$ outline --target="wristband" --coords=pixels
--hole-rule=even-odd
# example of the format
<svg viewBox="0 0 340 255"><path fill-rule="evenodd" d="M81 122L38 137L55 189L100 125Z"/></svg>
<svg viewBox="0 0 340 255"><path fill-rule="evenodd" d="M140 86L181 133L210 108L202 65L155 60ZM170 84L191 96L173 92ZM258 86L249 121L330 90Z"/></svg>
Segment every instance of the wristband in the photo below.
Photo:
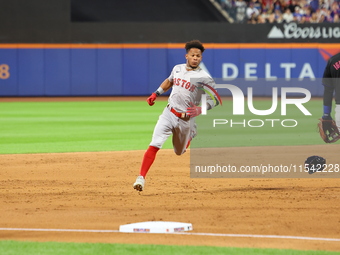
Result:
<svg viewBox="0 0 340 255"><path fill-rule="evenodd" d="M158 96L164 93L164 91L160 86L154 93Z"/></svg>
<svg viewBox="0 0 340 255"><path fill-rule="evenodd" d="M323 108L324 115L328 116L328 114L329 116L331 112L331 108L333 107L324 105Z"/></svg>

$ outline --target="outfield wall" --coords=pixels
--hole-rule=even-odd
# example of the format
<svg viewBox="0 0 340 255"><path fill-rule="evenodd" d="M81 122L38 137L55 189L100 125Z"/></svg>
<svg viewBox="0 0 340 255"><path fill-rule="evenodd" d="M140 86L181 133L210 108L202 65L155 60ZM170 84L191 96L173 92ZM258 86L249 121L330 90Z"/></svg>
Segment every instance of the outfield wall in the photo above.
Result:
<svg viewBox="0 0 340 255"><path fill-rule="evenodd" d="M169 75L173 66L184 61L185 52L182 44L2 44L0 48L0 96L122 96L149 95ZM237 78L264 78L268 79L279 78L291 79L296 78L305 82L322 76L327 59L340 50L340 44L205 44L207 49L204 54L203 65L214 78L226 78L230 81ZM257 96L266 95L264 88L257 88ZM314 89L313 96L321 96L322 90Z"/></svg>

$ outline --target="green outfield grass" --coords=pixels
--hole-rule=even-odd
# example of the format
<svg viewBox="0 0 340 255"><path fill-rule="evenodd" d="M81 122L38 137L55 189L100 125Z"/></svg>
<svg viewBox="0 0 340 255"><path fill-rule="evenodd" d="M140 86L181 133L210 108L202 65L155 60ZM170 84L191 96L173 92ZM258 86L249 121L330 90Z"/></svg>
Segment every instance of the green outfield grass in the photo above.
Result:
<svg viewBox="0 0 340 255"><path fill-rule="evenodd" d="M131 150L146 149L151 139L153 128L166 102L159 102L152 107L148 106L144 99L140 101L109 101L87 102L12 102L0 103L0 154L25 153L66 152L105 151ZM166 143L165 148L170 148L170 144Z"/></svg>
<svg viewBox="0 0 340 255"><path fill-rule="evenodd" d="M150 142L154 126L166 103L165 101L159 101L152 107L148 106L144 99L139 101L108 101L86 102L4 102L0 103L0 154L32 153L68 152L133 150L146 149ZM287 110L287 116L281 116L279 107L275 113L269 116L255 116L247 111L244 116L232 116L232 101L225 100L222 107L220 106L208 112L208 115L197 117L199 135L194 141L209 140L209 145L219 147L279 145L296 145L319 144L323 143L317 132L316 127L317 120L322 113L322 100L312 100L304 105L313 115L305 116L294 106L289 106ZM260 128L242 127L242 125L236 125L232 128L228 125L219 125L212 129L212 118L224 118L228 120L240 121L254 119L295 119L299 122L296 128L283 128L279 122L275 122L275 128L271 127L271 123L267 122ZM268 109L272 101L262 100L256 102L255 107L259 109ZM172 148L171 139L168 139L163 148ZM259 122L253 122L254 125L259 125Z"/></svg>
<svg viewBox="0 0 340 255"><path fill-rule="evenodd" d="M0 241L0 254L5 255L57 255L92 255L96 254L105 255L113 255L117 254L122 255L133 255L137 254L158 255L205 255L207 254L220 255L224 254L233 255L245 254L250 255L269 255L273 254L278 255L334 255L340 253L325 251L303 251L283 249L264 249L242 248L217 247L205 246L179 246L157 245L118 244L82 243L68 243L46 242L47 243L32 242Z"/></svg>

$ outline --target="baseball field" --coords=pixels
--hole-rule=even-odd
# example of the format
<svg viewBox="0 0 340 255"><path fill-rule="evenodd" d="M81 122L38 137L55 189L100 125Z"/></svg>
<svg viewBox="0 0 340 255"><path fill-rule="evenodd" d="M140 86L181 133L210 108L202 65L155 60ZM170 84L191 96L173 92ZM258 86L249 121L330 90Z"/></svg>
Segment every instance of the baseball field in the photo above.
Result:
<svg viewBox="0 0 340 255"><path fill-rule="evenodd" d="M336 173L332 178L318 178L318 173L300 178L190 178L190 150L182 156L176 156L173 151L170 138L158 153L155 162L147 176L145 190L139 193L132 188L145 150L149 144L155 123L166 103L166 97L159 98L153 107L148 106L144 98L0 98L0 254L223 254L340 254L340 192L338 171L340 144L325 144L318 134L316 124L322 113L322 98L311 99L306 105L313 116L302 116L298 111L288 118L299 119L299 125L293 128L264 126L260 128L238 127L219 127L223 138L219 145L223 157L235 166L272 164L277 165L302 165L307 157L317 155L324 157ZM146 221L171 221L192 223L194 231L172 234L118 233L119 225ZM256 105L265 109L268 105L268 99L256 99ZM231 107L231 101L227 97L223 102L223 107ZM276 112L271 118L280 118ZM198 131L200 138L200 125Z"/></svg>

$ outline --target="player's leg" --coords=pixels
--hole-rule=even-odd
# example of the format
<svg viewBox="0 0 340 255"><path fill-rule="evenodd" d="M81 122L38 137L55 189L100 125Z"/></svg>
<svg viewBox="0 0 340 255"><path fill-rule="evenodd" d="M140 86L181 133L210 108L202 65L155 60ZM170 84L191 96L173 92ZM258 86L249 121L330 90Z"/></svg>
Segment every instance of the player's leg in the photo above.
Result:
<svg viewBox="0 0 340 255"><path fill-rule="evenodd" d="M190 124L190 135L189 140L186 146L186 150L189 147L192 140L197 134L197 126L194 119L190 119L191 123Z"/></svg>
<svg viewBox="0 0 340 255"><path fill-rule="evenodd" d="M340 106L338 103L335 108L335 118L336 124L339 130L340 130Z"/></svg>
<svg viewBox="0 0 340 255"><path fill-rule="evenodd" d="M173 143L174 151L177 155L181 155L185 153L188 146L189 146L191 139L191 124L190 120L184 121L186 120L179 119L178 125L174 128L173 133L173 137L172 141Z"/></svg>
<svg viewBox="0 0 340 255"><path fill-rule="evenodd" d="M144 177L144 179L146 175L154 161L156 154L161 147L162 149L162 147L164 143L172 133L171 115L169 113L168 109L164 109L163 113L160 116L158 121L154 129L153 135L152 136L152 140L146 152L145 152L140 171L140 175Z"/></svg>
<svg viewBox="0 0 340 255"><path fill-rule="evenodd" d="M154 129L152 140L148 148L145 153L142 161L139 175L134 185L135 189L140 191L144 190L145 178L155 159L157 153L164 143L172 133L172 123L171 125L172 118L171 114L166 107L163 112L160 116Z"/></svg>

